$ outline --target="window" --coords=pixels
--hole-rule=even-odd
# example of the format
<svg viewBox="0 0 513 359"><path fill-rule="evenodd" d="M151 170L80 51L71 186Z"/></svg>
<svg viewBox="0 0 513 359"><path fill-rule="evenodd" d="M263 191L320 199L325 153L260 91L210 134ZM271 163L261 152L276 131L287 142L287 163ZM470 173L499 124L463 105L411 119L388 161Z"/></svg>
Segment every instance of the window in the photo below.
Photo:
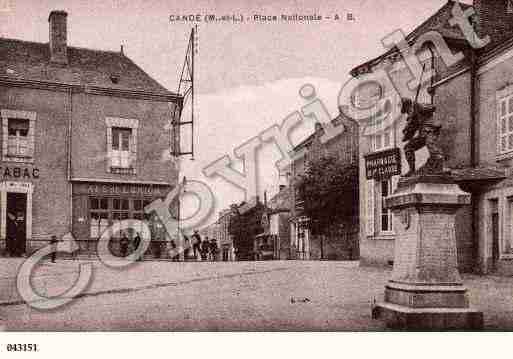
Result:
<svg viewBox="0 0 513 359"><path fill-rule="evenodd" d="M374 236L375 232L375 223L374 219L375 217L374 213L375 209L375 199L374 201L375 193L375 183L373 179L365 181L366 199L365 209L366 231L366 236Z"/></svg>
<svg viewBox="0 0 513 359"><path fill-rule="evenodd" d="M2 161L25 162L33 163L34 143L34 136L35 120L36 116L35 112L5 110L1 110L2 124Z"/></svg>
<svg viewBox="0 0 513 359"><path fill-rule="evenodd" d="M112 150L111 155L112 167L128 168L131 167L131 154L130 147L132 133L131 129L127 128L112 128Z"/></svg>
<svg viewBox="0 0 513 359"><path fill-rule="evenodd" d="M96 239L100 238L102 234L108 227L116 222L131 219L141 220L147 224L151 231L152 239L164 238L164 233L165 229L158 220L157 216L152 216L144 212L144 207L153 201L149 198L105 197L89 197L90 229L90 237ZM119 238L122 233L112 233L114 238ZM137 232L142 233L142 227L133 229Z"/></svg>
<svg viewBox="0 0 513 359"><path fill-rule="evenodd" d="M29 153L29 144L28 139L29 125L29 121L24 119L14 119L10 118L8 121L8 156L28 157Z"/></svg>
<svg viewBox="0 0 513 359"><path fill-rule="evenodd" d="M133 119L113 118L106 118L107 132L107 146L109 159L107 168L107 172L124 175L132 175L136 174L135 166L136 162L137 144L137 135L138 121Z"/></svg>
<svg viewBox="0 0 513 359"><path fill-rule="evenodd" d="M503 98L499 101L498 116L498 147L499 153L505 153L513 151L513 95Z"/></svg>
<svg viewBox="0 0 513 359"><path fill-rule="evenodd" d="M509 14L513 14L513 0L507 0L507 13Z"/></svg>
<svg viewBox="0 0 513 359"><path fill-rule="evenodd" d="M370 136L371 145L370 147L372 152L376 152L388 149L393 147L393 127L389 127L383 131Z"/></svg>
<svg viewBox="0 0 513 359"><path fill-rule="evenodd" d="M390 232L393 230L392 225L392 210L385 208L385 200L392 192L392 180L388 179L390 180L380 181L381 189L381 221L380 232Z"/></svg>

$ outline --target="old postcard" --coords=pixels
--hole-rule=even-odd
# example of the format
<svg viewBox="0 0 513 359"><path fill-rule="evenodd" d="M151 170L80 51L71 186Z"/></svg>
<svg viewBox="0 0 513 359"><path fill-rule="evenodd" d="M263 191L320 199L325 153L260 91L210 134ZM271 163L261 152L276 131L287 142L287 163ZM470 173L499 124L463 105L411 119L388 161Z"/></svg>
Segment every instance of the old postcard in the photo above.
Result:
<svg viewBox="0 0 513 359"><path fill-rule="evenodd" d="M0 0L0 325L3 332L232 332L510 331L513 327L513 15L513 0L396 0L250 1L70 0L66 1ZM41 351L41 342L17 341L2 344L2 353Z"/></svg>

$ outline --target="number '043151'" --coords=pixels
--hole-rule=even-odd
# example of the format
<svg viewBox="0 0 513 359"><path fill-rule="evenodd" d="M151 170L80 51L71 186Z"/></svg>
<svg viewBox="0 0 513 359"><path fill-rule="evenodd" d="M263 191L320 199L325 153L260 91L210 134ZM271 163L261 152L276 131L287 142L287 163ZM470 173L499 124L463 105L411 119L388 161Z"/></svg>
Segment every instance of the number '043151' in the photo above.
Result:
<svg viewBox="0 0 513 359"><path fill-rule="evenodd" d="M7 351L10 352L37 352L38 350L37 344L7 344Z"/></svg>

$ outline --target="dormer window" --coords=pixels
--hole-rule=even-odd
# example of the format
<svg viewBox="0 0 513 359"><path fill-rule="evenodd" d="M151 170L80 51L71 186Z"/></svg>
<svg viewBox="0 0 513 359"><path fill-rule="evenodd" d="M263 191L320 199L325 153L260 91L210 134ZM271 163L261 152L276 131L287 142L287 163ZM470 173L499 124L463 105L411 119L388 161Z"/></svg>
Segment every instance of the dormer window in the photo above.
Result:
<svg viewBox="0 0 513 359"><path fill-rule="evenodd" d="M110 75L110 79L113 84L118 84L120 79L119 75L115 74L111 74L113 75Z"/></svg>

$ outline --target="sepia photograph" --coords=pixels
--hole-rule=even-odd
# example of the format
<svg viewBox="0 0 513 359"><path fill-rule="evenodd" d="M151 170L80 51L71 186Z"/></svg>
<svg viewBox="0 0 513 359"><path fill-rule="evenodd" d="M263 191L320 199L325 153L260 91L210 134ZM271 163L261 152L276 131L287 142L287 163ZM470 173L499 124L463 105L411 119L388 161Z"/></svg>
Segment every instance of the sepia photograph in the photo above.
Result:
<svg viewBox="0 0 513 359"><path fill-rule="evenodd" d="M200 0L185 2L170 0L0 0L0 353L42 352L45 342L7 335L26 333L119 332L184 333L298 333L329 332L398 334L409 332L505 332L513 330L513 0L324 0L320 1L236 0Z"/></svg>

